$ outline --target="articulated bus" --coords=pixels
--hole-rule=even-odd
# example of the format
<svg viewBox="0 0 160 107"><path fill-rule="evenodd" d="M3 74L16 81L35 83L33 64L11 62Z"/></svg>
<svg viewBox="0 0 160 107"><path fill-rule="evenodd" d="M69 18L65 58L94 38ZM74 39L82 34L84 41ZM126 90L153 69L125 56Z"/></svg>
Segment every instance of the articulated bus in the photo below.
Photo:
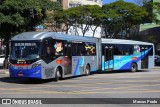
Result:
<svg viewBox="0 0 160 107"><path fill-rule="evenodd" d="M11 50L9 59L10 65L9 67L10 77L22 77L31 78L46 79L55 78L56 81L62 78L77 76L82 75L88 75L92 72L96 72L98 71L103 72L113 70L130 70L133 72L144 69L149 69L154 67L154 47L152 43L143 42L127 40L113 39L105 39L89 37L74 36L63 34L52 32L25 32L14 36L11 40Z"/></svg>

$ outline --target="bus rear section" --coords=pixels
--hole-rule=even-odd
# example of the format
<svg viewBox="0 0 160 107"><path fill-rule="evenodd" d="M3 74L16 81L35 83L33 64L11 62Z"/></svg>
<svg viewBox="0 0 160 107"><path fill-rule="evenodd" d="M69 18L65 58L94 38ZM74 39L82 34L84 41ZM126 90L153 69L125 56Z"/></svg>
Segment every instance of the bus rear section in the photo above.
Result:
<svg viewBox="0 0 160 107"><path fill-rule="evenodd" d="M112 42L108 40L108 42L103 42L102 45L102 69L103 71L118 70L129 70L133 72L138 71L136 70L150 69L154 67L154 45L150 43L142 42L127 40L119 40L113 39Z"/></svg>

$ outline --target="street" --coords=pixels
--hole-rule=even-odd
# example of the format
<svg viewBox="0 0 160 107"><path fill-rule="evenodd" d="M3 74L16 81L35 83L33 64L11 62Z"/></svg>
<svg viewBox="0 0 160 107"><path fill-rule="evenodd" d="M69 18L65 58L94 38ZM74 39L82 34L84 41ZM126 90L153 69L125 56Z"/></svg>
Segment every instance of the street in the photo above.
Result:
<svg viewBox="0 0 160 107"><path fill-rule="evenodd" d="M56 82L52 80L33 80L18 78L9 78L9 74L7 73L1 73L0 76L0 94L1 98L159 98L160 94L160 83L159 85L160 77L160 68L158 67L154 69L149 71L141 71L133 73L129 72L123 72L117 71L109 73L103 73L93 74L89 76L82 76L73 78L69 78ZM114 73L116 72L121 72L119 73Z"/></svg>

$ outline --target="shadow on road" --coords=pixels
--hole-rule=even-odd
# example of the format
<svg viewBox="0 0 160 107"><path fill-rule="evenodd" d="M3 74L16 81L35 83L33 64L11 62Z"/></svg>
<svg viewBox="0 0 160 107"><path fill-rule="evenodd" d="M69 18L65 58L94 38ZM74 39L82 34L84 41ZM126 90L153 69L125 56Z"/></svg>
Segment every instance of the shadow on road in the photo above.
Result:
<svg viewBox="0 0 160 107"><path fill-rule="evenodd" d="M51 82L53 82L53 79L42 80L40 79L36 79L22 78L13 78L7 77L4 77L0 78L1 83L2 82L9 83L22 84L41 84Z"/></svg>
<svg viewBox="0 0 160 107"><path fill-rule="evenodd" d="M150 70L138 70L137 72L133 72L126 70L111 70L113 71L109 71L95 72L96 73L93 72L92 74L113 74L116 73L114 74L121 73L131 73L144 72L148 72Z"/></svg>

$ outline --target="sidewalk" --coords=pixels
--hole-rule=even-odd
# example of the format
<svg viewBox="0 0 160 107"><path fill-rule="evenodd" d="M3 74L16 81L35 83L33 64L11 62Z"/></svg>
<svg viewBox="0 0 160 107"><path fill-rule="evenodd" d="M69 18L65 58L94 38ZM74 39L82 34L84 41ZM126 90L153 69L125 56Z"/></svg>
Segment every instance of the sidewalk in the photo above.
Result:
<svg viewBox="0 0 160 107"><path fill-rule="evenodd" d="M0 69L0 74L9 74L9 70L7 69Z"/></svg>
<svg viewBox="0 0 160 107"><path fill-rule="evenodd" d="M160 69L160 66L156 66L152 69Z"/></svg>

